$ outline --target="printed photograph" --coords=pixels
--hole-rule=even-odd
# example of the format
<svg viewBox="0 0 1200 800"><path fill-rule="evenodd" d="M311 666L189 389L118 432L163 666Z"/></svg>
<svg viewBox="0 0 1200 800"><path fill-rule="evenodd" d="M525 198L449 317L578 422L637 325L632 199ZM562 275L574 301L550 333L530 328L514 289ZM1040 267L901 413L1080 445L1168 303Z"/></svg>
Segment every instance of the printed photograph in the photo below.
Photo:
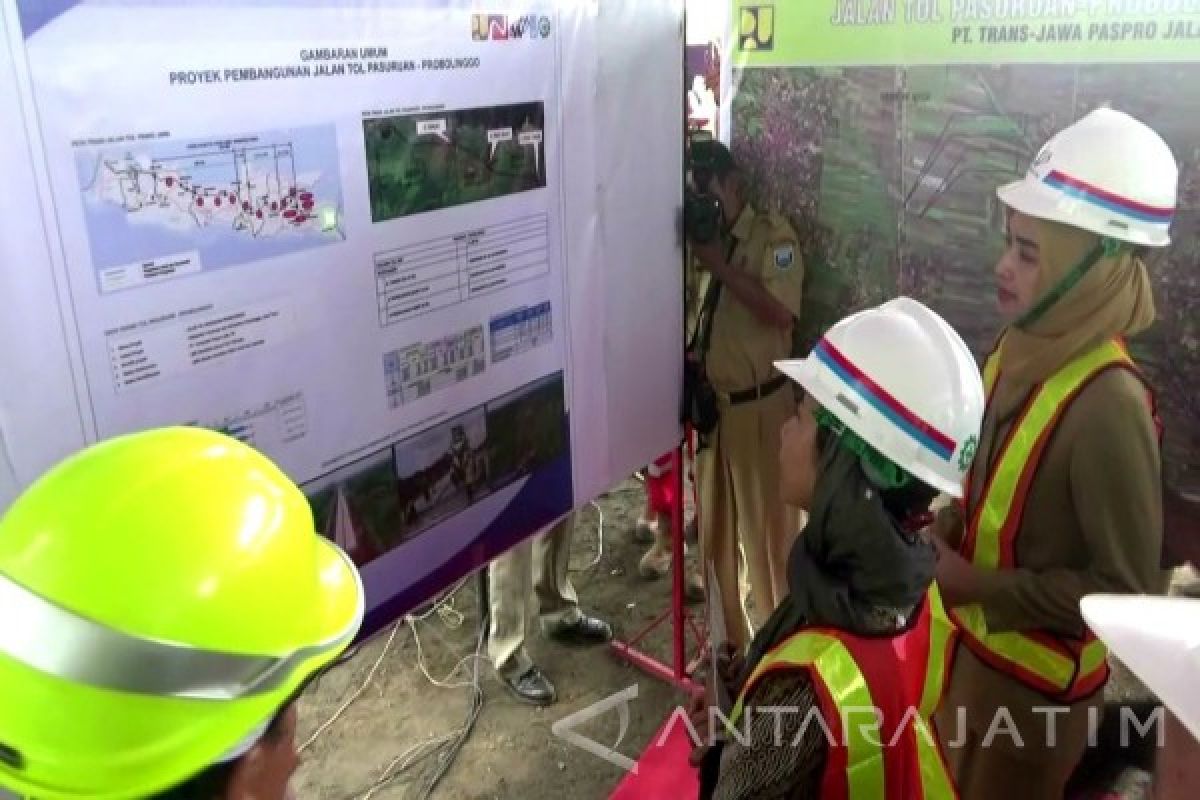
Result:
<svg viewBox="0 0 1200 800"><path fill-rule="evenodd" d="M563 376L560 371L489 403L487 409L487 423L492 489L499 489L527 475L565 453L568 445L568 433L565 408Z"/></svg>
<svg viewBox="0 0 1200 800"><path fill-rule="evenodd" d="M372 221L379 222L546 187L544 105L540 102L518 104L366 119L363 123Z"/></svg>
<svg viewBox="0 0 1200 800"><path fill-rule="evenodd" d="M401 522L399 534L402 540L422 531L476 503L489 493L488 485L489 463L488 455L489 441L487 420L483 408L478 408L443 422L395 445L393 451L397 479L395 493Z"/></svg>

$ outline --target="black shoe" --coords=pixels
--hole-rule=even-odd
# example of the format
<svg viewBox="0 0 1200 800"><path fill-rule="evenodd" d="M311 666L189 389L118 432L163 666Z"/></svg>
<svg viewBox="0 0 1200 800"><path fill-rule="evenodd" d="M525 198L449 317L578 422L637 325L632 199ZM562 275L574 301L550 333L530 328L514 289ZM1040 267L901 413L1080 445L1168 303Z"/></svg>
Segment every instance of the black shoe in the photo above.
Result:
<svg viewBox="0 0 1200 800"><path fill-rule="evenodd" d="M537 666L533 666L517 678L504 678L502 682L520 702L539 707L549 706L556 701L556 691L553 685Z"/></svg>
<svg viewBox="0 0 1200 800"><path fill-rule="evenodd" d="M582 646L603 644L610 642L613 637L613 630L608 623L600 619L582 614L573 622L561 625L550 633L550 637L567 645Z"/></svg>

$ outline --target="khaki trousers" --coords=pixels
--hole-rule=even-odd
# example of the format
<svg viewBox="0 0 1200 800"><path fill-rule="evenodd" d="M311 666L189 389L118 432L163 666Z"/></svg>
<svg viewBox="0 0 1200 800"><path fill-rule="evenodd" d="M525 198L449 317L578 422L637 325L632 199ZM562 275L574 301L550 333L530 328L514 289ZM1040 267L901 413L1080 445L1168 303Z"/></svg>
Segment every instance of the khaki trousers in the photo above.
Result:
<svg viewBox="0 0 1200 800"><path fill-rule="evenodd" d="M529 608L531 598L537 596L538 614L543 632L550 632L563 625L571 624L581 616L576 593L568 578L570 550L576 515L572 513L542 533L512 548L489 565L490 622L487 655L498 672L504 679L516 679L534 665L525 647L525 640L532 615Z"/></svg>
<svg viewBox="0 0 1200 800"><path fill-rule="evenodd" d="M741 651L752 639L751 626L760 628L787 592L786 573L787 549L799 527L799 512L784 505L779 493L779 455L781 427L795 411L794 395L787 386L767 397L734 406L722 399L720 405L720 422L707 447L696 455L699 532L705 580L711 563L721 595L728 638ZM749 619L738 584L742 567L739 555L744 554L744 568L748 574L754 619Z"/></svg>

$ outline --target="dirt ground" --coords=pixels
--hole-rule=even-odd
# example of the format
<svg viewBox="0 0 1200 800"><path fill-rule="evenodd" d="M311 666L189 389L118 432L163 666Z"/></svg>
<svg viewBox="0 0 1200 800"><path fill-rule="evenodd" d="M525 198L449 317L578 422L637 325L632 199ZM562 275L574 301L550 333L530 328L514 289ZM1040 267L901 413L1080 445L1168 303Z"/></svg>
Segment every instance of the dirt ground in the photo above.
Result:
<svg viewBox="0 0 1200 800"><path fill-rule="evenodd" d="M478 582L472 577L452 599L453 611L414 622L428 674L454 688L435 687L418 667L418 649L411 626L401 620L393 638L390 626L368 642L350 659L321 678L302 700L299 742L305 742L365 684L365 691L302 753L304 761L293 785L299 800L349 800L366 797L374 785L384 782L370 797L386 800L417 798L440 765L437 753L401 772L405 762L423 754L411 749L427 740L452 734L463 725L469 706L469 683L476 645ZM432 796L441 800L498 798L591 800L606 797L623 776L622 770L557 738L550 729L555 721L633 685L639 686L626 735L618 750L635 759L683 695L621 662L607 648L571 649L533 634L528 642L532 656L557 686L559 702L544 711L521 704L509 695L486 663L479 661L484 703L474 730ZM649 582L638 576L637 565L645 546L632 543L631 534L644 498L640 482L631 479L597 501L604 520L604 553L596 564L600 515L594 506L581 513L572 553L572 579L585 609L612 622L618 636L632 636L669 606L670 579ZM597 741L615 742L619 728L616 713L579 728ZM643 649L663 659L669 654L669 626L663 626L643 642Z"/></svg>

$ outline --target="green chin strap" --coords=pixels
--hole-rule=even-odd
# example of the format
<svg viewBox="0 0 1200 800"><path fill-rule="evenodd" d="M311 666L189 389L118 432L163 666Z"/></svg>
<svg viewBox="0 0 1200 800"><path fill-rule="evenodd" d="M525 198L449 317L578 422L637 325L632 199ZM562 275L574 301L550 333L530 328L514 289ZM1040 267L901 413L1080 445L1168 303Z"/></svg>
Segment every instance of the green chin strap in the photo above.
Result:
<svg viewBox="0 0 1200 800"><path fill-rule="evenodd" d="M1102 257L1114 257L1126 246L1123 242L1104 236L1058 283L1048 291L1028 310L1013 323L1015 327L1026 328L1039 320L1069 291L1073 288Z"/></svg>
<svg viewBox="0 0 1200 800"><path fill-rule="evenodd" d="M839 445L846 448L858 456L863 470L869 481L880 490L898 489L908 485L912 479L908 473L881 454L853 431L844 425L840 419L826 409L819 407L813 412L818 425L829 430L836 436Z"/></svg>

